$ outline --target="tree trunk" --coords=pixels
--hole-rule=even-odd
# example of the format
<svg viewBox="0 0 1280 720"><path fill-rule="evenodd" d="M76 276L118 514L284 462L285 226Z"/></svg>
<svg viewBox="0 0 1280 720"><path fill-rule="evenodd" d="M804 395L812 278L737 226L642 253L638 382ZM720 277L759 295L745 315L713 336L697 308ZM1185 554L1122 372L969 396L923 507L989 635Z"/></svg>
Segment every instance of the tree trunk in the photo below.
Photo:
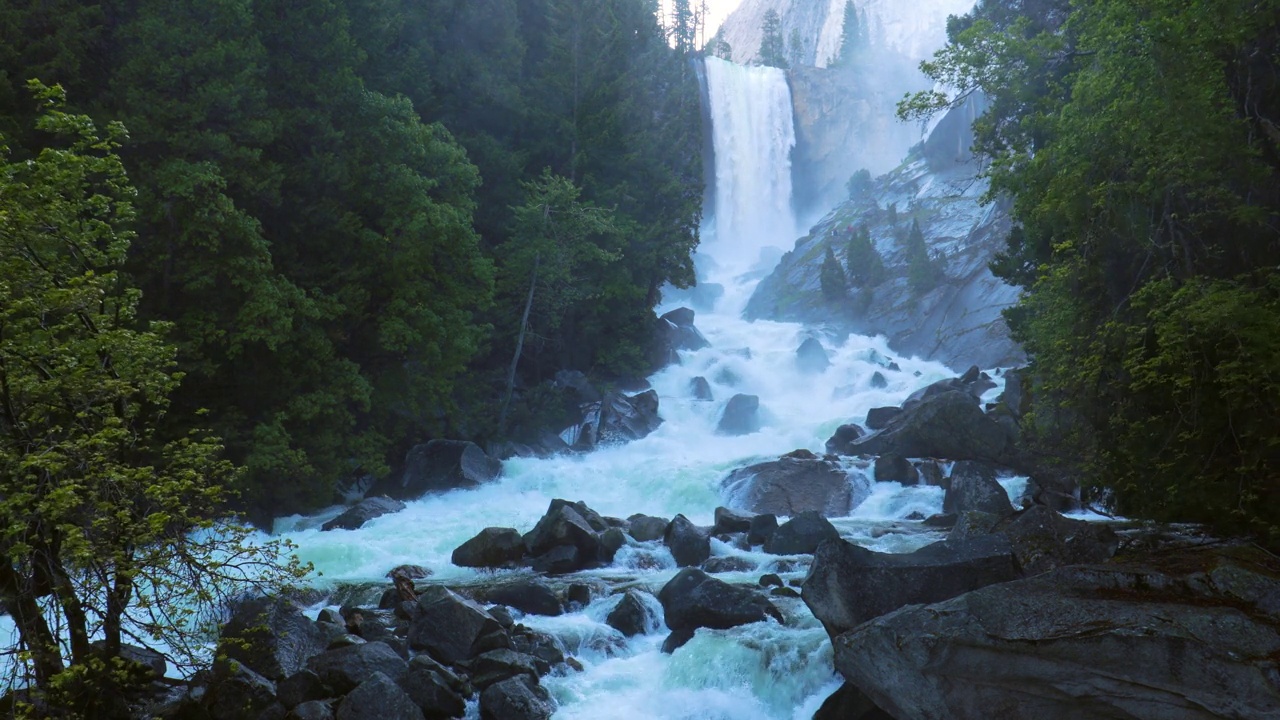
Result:
<svg viewBox="0 0 1280 720"><path fill-rule="evenodd" d="M500 412L499 425L499 433L505 433L507 416L513 392L518 363L521 356L532 305L535 295L536 285L540 262L540 252L535 257L527 296L520 323L517 343L508 374L502 407Z"/></svg>
<svg viewBox="0 0 1280 720"><path fill-rule="evenodd" d="M64 669L63 660L57 643L37 600L33 579L19 574L9 561L0 562L0 596L3 600L18 629L21 643L30 653L37 687L47 688L52 678Z"/></svg>

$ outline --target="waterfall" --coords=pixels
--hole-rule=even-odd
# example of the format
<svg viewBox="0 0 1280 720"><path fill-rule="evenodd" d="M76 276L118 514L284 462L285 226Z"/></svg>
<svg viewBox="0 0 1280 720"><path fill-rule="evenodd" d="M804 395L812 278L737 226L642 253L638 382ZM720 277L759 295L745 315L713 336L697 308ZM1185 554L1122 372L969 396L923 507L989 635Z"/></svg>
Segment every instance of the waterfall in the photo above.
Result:
<svg viewBox="0 0 1280 720"><path fill-rule="evenodd" d="M791 152L796 142L790 89L784 72L778 68L740 66L711 56L705 60L715 162L715 189L714 222L706 250L720 265L742 272L760 259L760 251L767 247L789 246L798 234L792 203Z"/></svg>

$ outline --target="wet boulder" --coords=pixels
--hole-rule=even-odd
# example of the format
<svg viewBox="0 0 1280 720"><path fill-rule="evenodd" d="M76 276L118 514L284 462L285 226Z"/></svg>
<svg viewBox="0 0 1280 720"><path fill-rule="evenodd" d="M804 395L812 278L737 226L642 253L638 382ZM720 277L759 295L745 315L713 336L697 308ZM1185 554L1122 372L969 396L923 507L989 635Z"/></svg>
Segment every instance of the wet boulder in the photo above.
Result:
<svg viewBox="0 0 1280 720"><path fill-rule="evenodd" d="M274 683L248 667L236 661L217 661L214 666L214 677L206 692L205 700L209 714L214 720L231 720L244 717L256 717L276 703Z"/></svg>
<svg viewBox="0 0 1280 720"><path fill-rule="evenodd" d="M285 716L285 720L334 720L335 718L331 704L323 700L316 699L304 702L295 707ZM258 720L266 720L266 714L258 716Z"/></svg>
<svg viewBox="0 0 1280 720"><path fill-rule="evenodd" d="M333 695L332 690L326 686L317 673L309 669L302 669L277 684L277 696L282 705L287 709L291 709L305 702L324 699Z"/></svg>
<svg viewBox="0 0 1280 720"><path fill-rule="evenodd" d="M555 706L548 692L534 680L526 676L518 676L494 684L485 689L480 698L480 720L549 720L555 710Z"/></svg>
<svg viewBox="0 0 1280 720"><path fill-rule="evenodd" d="M663 587L657 596L663 607L667 626L674 631L687 631L702 627L717 629L725 629L772 618L782 623L782 615L770 601L755 590L725 583L696 568L685 568Z"/></svg>
<svg viewBox="0 0 1280 720"><path fill-rule="evenodd" d="M602 400L582 406L582 419L573 429L569 439L573 449L582 452L588 452L603 444L615 444L628 442L645 437L661 425L662 420L658 413L659 400L656 391L651 390L629 396L616 392L607 393Z"/></svg>
<svg viewBox="0 0 1280 720"><path fill-rule="evenodd" d="M526 549L522 535L516 530L512 528L488 527L453 551L451 559L453 564L464 567L501 567L518 561L524 556Z"/></svg>
<svg viewBox="0 0 1280 720"><path fill-rule="evenodd" d="M1006 491L997 481L997 470L988 464L968 461L959 461L953 467L943 502L943 513L981 512L1003 517L1013 512L1013 508Z"/></svg>
<svg viewBox="0 0 1280 720"><path fill-rule="evenodd" d="M777 460L741 468L730 473L722 482L722 486L738 505L752 512L789 516L794 516L806 511L813 511L836 517L845 515L869 494L869 488L859 488L856 493L845 470L836 461L815 457L782 457Z"/></svg>
<svg viewBox="0 0 1280 720"><path fill-rule="evenodd" d="M489 686L510 678L523 675L536 680L539 675L535 657L506 648L488 651L462 664L469 674L471 683L477 691L482 691Z"/></svg>
<svg viewBox="0 0 1280 720"><path fill-rule="evenodd" d="M572 546L578 549L581 557L594 559L598 555L599 545L598 532L574 505L562 500L553 500L547 512L530 532L525 534L524 542L529 554L533 556L542 555L554 548L564 546Z"/></svg>
<svg viewBox="0 0 1280 720"><path fill-rule="evenodd" d="M384 494L394 499L409 500L418 498L428 493L475 487L496 479L502 472L502 462L489 456L477 445L469 441L436 439L413 447L406 455L404 470L398 478L388 478L376 484L372 492L376 494Z"/></svg>
<svg viewBox="0 0 1280 720"><path fill-rule="evenodd" d="M648 594L638 590L629 589L619 602L606 618L606 623L628 637L646 633L650 625L654 620L653 613L644 599Z"/></svg>
<svg viewBox="0 0 1280 720"><path fill-rule="evenodd" d="M491 633L502 630L501 625L479 605L441 586L432 586L424 591L418 598L418 615L410 624L408 638L410 647L416 650L424 650L441 663L451 664L471 658L480 651L478 647L480 640Z"/></svg>
<svg viewBox="0 0 1280 720"><path fill-rule="evenodd" d="M917 470L910 461L903 457L892 453L882 455L876 458L873 469L874 479L878 482L897 482L906 485L916 484L919 478Z"/></svg>
<svg viewBox="0 0 1280 720"><path fill-rule="evenodd" d="M747 535L747 540L749 545L754 546L765 544L772 535L778 529L778 524L776 516L770 512L753 516Z"/></svg>
<svg viewBox="0 0 1280 720"><path fill-rule="evenodd" d="M1276 680L1275 660L1280 654L1280 565L1274 557L1248 547L1180 550L1097 565L1070 565L1033 578L985 587L942 602L908 608L875 619L833 640L835 665L842 675L895 717L972 719L1033 716L1039 720L1073 720L1077 718L1174 718L1192 720L1223 718L1280 719L1280 684Z"/></svg>
<svg viewBox="0 0 1280 720"><path fill-rule="evenodd" d="M698 566L710 556L710 540L708 535L699 527L695 525L681 514L676 516L669 525L664 536L664 542L671 552L679 567Z"/></svg>
<svg viewBox="0 0 1280 720"><path fill-rule="evenodd" d="M801 373L815 374L824 372L831 364L826 350L817 338L809 337L796 349L796 367Z"/></svg>
<svg viewBox="0 0 1280 720"><path fill-rule="evenodd" d="M638 514L629 517L629 534L637 541L644 542L663 539L670 521L665 519Z"/></svg>
<svg viewBox="0 0 1280 720"><path fill-rule="evenodd" d="M425 655L419 655L410 661L407 676L403 686L406 692L428 720L443 720L447 718L461 717L465 711L465 696L471 694L470 686L451 671Z"/></svg>
<svg viewBox="0 0 1280 720"><path fill-rule="evenodd" d="M791 519L777 528L764 544L765 552L779 555L812 554L822 542L829 540L839 540L839 533L827 519L814 511L806 511Z"/></svg>
<svg viewBox="0 0 1280 720"><path fill-rule="evenodd" d="M327 531L338 529L354 530L361 527L368 521L386 514L390 514L402 511L405 507L405 503L383 496L364 499L335 518L323 524L320 530Z"/></svg>
<svg viewBox="0 0 1280 720"><path fill-rule="evenodd" d="M678 350L696 350L711 346L694 324L695 311L684 306L663 314L660 319L668 324L666 331L670 346Z"/></svg>
<svg viewBox="0 0 1280 720"><path fill-rule="evenodd" d="M866 427L872 430L880 430L888 426L890 422L902 414L902 409L898 407L878 407L869 410L866 419Z"/></svg>
<svg viewBox="0 0 1280 720"><path fill-rule="evenodd" d="M362 644L351 645L327 651L310 659L307 665L320 679L324 685L341 695L348 693L376 674L381 674L395 681L403 680L407 672L407 661L385 642L367 642Z"/></svg>
<svg viewBox="0 0 1280 720"><path fill-rule="evenodd" d="M591 560L583 555L576 546L569 545L561 545L553 548L531 560L530 567L536 572L551 575L560 575L575 572L587 566Z"/></svg>
<svg viewBox="0 0 1280 720"><path fill-rule="evenodd" d="M832 454L847 455L852 454L852 443L865 435L861 427L855 424L846 424L838 427L833 436L826 441L825 446L826 452Z"/></svg>
<svg viewBox="0 0 1280 720"><path fill-rule="evenodd" d="M886 389L888 386L888 382L885 376L879 371L875 371L872 375L869 382L872 389Z"/></svg>
<svg viewBox="0 0 1280 720"><path fill-rule="evenodd" d="M714 524L711 534L716 535L746 532L750 529L753 514L739 512L722 506L716 508L714 512Z"/></svg>
<svg viewBox="0 0 1280 720"><path fill-rule="evenodd" d="M709 382L704 376L696 376L690 382L690 395L697 400L704 401L714 401L714 396Z"/></svg>
<svg viewBox="0 0 1280 720"><path fill-rule="evenodd" d="M1104 524L1066 518L1050 508L1038 504L1009 517L1005 518L993 526L993 530L1009 540L1022 573L1028 576L1043 573L1065 565L1098 563L1115 556L1120 540L1112 528Z"/></svg>
<svg viewBox="0 0 1280 720"><path fill-rule="evenodd" d="M981 587L1017 579L1020 575L1008 540L995 536L984 536L955 543L939 542L906 554L877 553L843 540L825 542L818 547L802 589L802 599L833 638L857 625L906 605L941 601Z"/></svg>
<svg viewBox="0 0 1280 720"><path fill-rule="evenodd" d="M283 679L305 667L308 659L322 652L328 644L328 636L292 603L276 598L260 597L240 602L234 608L230 619L222 628L218 651L220 655L243 664L274 682Z"/></svg>
<svg viewBox="0 0 1280 720"><path fill-rule="evenodd" d="M724 435L744 435L756 432L760 430L762 424L758 395L736 394L726 404L717 426L717 433Z"/></svg>
<svg viewBox="0 0 1280 720"><path fill-rule="evenodd" d="M906 457L935 457L956 460L973 460L1016 467L1020 460L1014 437L1007 428L983 413L973 396L962 390L948 390L928 397L906 410L881 430L854 442L852 449L859 454L881 455L890 453Z"/></svg>
<svg viewBox="0 0 1280 720"><path fill-rule="evenodd" d="M564 610L562 602L556 592L543 579L537 578L517 581L497 586L489 590L486 595L486 600L491 603L504 605L528 614L547 616L557 616L563 614Z"/></svg>
<svg viewBox="0 0 1280 720"><path fill-rule="evenodd" d="M425 720L421 710L401 687L396 680L381 672L375 672L339 702L335 720L388 720L393 717L399 720Z"/></svg>

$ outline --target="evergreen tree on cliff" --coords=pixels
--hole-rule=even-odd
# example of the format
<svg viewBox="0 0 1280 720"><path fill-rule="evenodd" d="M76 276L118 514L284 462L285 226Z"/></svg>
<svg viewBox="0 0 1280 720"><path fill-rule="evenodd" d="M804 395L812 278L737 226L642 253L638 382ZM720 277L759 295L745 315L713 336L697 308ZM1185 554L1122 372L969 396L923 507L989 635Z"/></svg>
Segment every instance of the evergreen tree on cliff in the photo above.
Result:
<svg viewBox="0 0 1280 720"><path fill-rule="evenodd" d="M765 12L762 22L762 38L757 61L762 65L781 68L788 68L787 55L778 12L772 8Z"/></svg>

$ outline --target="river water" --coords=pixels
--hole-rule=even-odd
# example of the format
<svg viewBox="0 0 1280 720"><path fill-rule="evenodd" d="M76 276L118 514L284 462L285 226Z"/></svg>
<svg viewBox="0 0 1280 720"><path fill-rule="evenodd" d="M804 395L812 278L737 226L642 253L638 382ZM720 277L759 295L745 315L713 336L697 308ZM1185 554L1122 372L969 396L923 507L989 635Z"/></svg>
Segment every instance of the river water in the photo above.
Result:
<svg viewBox="0 0 1280 720"><path fill-rule="evenodd" d="M760 276L797 234L790 207L790 151L794 143L789 92L783 72L769 68L744 68L710 58L707 75L716 150L716 213L705 229L698 265L704 280L725 286L723 297L695 320L711 347L681 354L681 361L648 378L660 397L661 427L644 439L578 456L507 460L501 479L482 487L431 496L410 503L405 511L376 519L357 531L319 532L319 525L334 514L280 519L276 530L298 543L300 557L315 564L321 585L381 582L390 568L405 563L427 566L434 574L430 580L457 587L492 580L495 575L450 564L453 549L489 525L531 530L554 497L583 502L602 514L625 518L637 512L669 518L681 512L697 524L711 525L716 506L737 504L721 482L731 470L801 448L819 452L839 424L864 421L869 408L900 404L913 390L957 373L937 363L897 357L882 339L854 336L838 340L797 324L741 320L741 309ZM656 621L648 633L628 640L603 621L621 596L603 593L585 608L554 618L526 616L520 622L558 637L585 670L543 678L559 705L556 718L614 718L725 719L808 718L838 685L827 635L798 598L773 598L788 620L783 625L772 621L721 631L700 630L693 640L670 656L659 652L666 628ZM879 551L907 552L940 538L906 517L941 510L941 488L872 482L866 463L848 462L848 480L863 500L847 518L832 519L845 538ZM603 590L639 586L655 592L677 571L671 554L658 542L625 546L611 568L576 574ZM777 572L787 581L802 581L809 558L773 556L712 540L712 555L739 555L754 569L717 575L727 581L755 584L762 573ZM766 420L762 431L737 438L714 432L725 401L738 392L758 395ZM831 366L820 375L805 374L796 367L796 348L809 336L819 337L830 353ZM694 400L689 382L700 375L710 381L715 401ZM874 373L885 376L887 387L872 388ZM1011 496L1020 492L1019 481L1009 480Z"/></svg>

